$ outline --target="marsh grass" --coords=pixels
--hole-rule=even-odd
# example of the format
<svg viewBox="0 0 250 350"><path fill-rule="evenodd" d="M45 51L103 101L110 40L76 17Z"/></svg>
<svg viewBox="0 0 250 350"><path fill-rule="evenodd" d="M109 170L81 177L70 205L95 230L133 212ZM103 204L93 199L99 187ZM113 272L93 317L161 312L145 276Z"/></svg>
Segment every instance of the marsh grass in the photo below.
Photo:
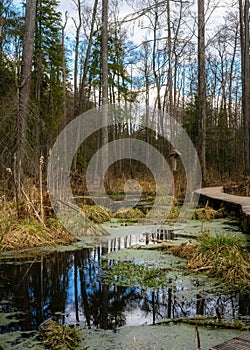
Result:
<svg viewBox="0 0 250 350"><path fill-rule="evenodd" d="M115 213L114 213L113 217L117 219L129 220L131 221L140 219L145 217L145 215L140 209L136 208L121 208Z"/></svg>
<svg viewBox="0 0 250 350"><path fill-rule="evenodd" d="M94 222L99 224L110 220L112 216L112 212L108 209L101 206L91 205L83 205L82 210L86 217Z"/></svg>
<svg viewBox="0 0 250 350"><path fill-rule="evenodd" d="M48 220L46 228L36 221L28 218L22 220L18 220L7 218L0 218L1 237L0 238L0 251L3 251L17 249L30 248L46 246L54 246L60 244L69 244L75 241L75 238L71 235L59 224L57 220Z"/></svg>
<svg viewBox="0 0 250 350"><path fill-rule="evenodd" d="M167 216L167 217L166 221L168 222L177 220L178 216L179 218L180 211L180 207L176 205L172 205L172 206Z"/></svg>
<svg viewBox="0 0 250 350"><path fill-rule="evenodd" d="M203 220L207 221L215 219L223 218L225 216L223 207L222 209L216 210L210 207L207 206L203 208L196 208L193 213L191 218L195 220L199 220L203 221ZM173 204L171 207L166 219L166 222L169 222L174 221L178 219L180 214L181 208L178 204Z"/></svg>
<svg viewBox="0 0 250 350"><path fill-rule="evenodd" d="M192 219L199 220L210 220L222 218L225 216L224 209L222 208L218 210L216 210L210 207L207 206L203 208L196 208L192 216Z"/></svg>
<svg viewBox="0 0 250 350"><path fill-rule="evenodd" d="M67 326L59 324L55 321L50 320L45 323L43 327L40 326L40 332L42 336L43 343L46 349L61 350L72 350L77 349L81 339L80 335L78 331L75 327L71 326ZM86 349L88 348L83 348Z"/></svg>
<svg viewBox="0 0 250 350"><path fill-rule="evenodd" d="M188 268L195 270L206 268L208 269L210 275L219 278L231 288L249 293L250 283L250 255L245 246L245 241L237 236L235 235L221 234L217 234L214 236L208 234L204 234L201 238L197 249L191 258L188 263Z"/></svg>
<svg viewBox="0 0 250 350"><path fill-rule="evenodd" d="M187 264L187 268L194 272L205 271L211 276L219 279L226 284L229 289L233 289L240 292L246 293L250 293L250 255L245 247L246 241L235 235L225 234L217 234L213 236L209 233L205 233L201 237L198 244L184 243L181 245L170 248L169 252L188 260Z"/></svg>

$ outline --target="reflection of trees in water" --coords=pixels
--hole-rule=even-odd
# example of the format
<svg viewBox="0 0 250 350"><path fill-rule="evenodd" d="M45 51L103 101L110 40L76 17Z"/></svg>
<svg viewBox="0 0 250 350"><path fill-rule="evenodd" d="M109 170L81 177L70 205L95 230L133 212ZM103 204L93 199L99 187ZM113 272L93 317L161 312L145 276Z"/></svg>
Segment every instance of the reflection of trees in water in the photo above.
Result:
<svg viewBox="0 0 250 350"><path fill-rule="evenodd" d="M90 310L94 326L98 328L111 329L116 327L120 327L126 324L126 319L124 313L126 306L127 299L129 295L126 290L128 288L114 286L114 287L103 284L99 290L91 296L89 300Z"/></svg>
<svg viewBox="0 0 250 350"><path fill-rule="evenodd" d="M220 295L211 297L202 291L192 295L182 294L179 286L151 291L135 288L104 284L101 274L100 262L103 255L107 253L108 248L103 245L94 249L84 249L73 252L58 252L49 254L37 261L14 264L1 264L0 271L1 280L0 291L1 311L5 312L15 310L21 311L25 314L20 316L20 323L15 324L10 321L9 325L0 327L0 332L7 332L19 329L26 330L36 329L40 323L59 312L62 313L57 317L62 323L69 322L64 313L68 312L75 317L74 322L85 322L87 326L108 329L113 329L126 325L126 315L134 310L140 311L147 321L153 323L164 318L170 318L193 317L197 314L206 315L212 315L218 318L237 318L239 314L244 315L250 315L250 298L236 295Z"/></svg>

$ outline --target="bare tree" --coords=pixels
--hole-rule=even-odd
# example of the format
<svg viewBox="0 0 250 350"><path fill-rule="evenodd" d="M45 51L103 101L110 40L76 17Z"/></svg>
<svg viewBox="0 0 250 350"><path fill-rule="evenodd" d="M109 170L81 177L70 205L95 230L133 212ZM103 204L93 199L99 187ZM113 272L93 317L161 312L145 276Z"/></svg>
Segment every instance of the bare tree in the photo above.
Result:
<svg viewBox="0 0 250 350"><path fill-rule="evenodd" d="M167 27L168 37L167 41L168 55L168 82L167 86L169 93L169 98L168 96L169 102L169 112L172 117L173 115L173 88L172 81L173 77L172 66L172 43L171 36L172 38L171 29L171 19L170 4L170 0L167 0Z"/></svg>
<svg viewBox="0 0 250 350"><path fill-rule="evenodd" d="M87 76L88 71L88 67L91 51L93 39L95 25L97 9L98 4L98 0L95 0L93 7L91 25L90 32L88 40L88 44L85 58L84 62L83 73L81 82L80 95L80 112L83 112L86 107L85 108L86 98L86 90L85 92Z"/></svg>
<svg viewBox="0 0 250 350"><path fill-rule="evenodd" d="M199 150L201 167L202 171L203 181L206 182L206 80L205 57L205 19L204 4L204 0L198 0L198 105L199 127Z"/></svg>
<svg viewBox="0 0 250 350"><path fill-rule="evenodd" d="M66 96L66 68L65 49L65 29L67 24L68 18L68 13L66 10L65 15L65 21L62 27L62 51L63 49L62 56L62 60L63 68L62 66L63 72L63 127L65 127L66 123L67 115Z"/></svg>
<svg viewBox="0 0 250 350"><path fill-rule="evenodd" d="M0 57L2 53L2 36L3 20L3 13L2 15L3 9L3 0L0 0Z"/></svg>
<svg viewBox="0 0 250 350"><path fill-rule="evenodd" d="M244 137L244 170L246 174L249 174L250 168L250 130L249 132L250 124L250 68L249 47L250 49L249 40L249 0L239 0L240 24L240 32L241 50L242 84L242 113L243 117Z"/></svg>
<svg viewBox="0 0 250 350"><path fill-rule="evenodd" d="M107 125L108 113L108 0L102 0L102 95L103 117L103 123L104 127L102 129L102 145L108 144L108 129ZM102 160L102 170L106 169L106 167L108 160L108 154L105 154ZM104 177L104 171L103 174Z"/></svg>
<svg viewBox="0 0 250 350"><path fill-rule="evenodd" d="M21 77L21 81L19 89L19 105L17 125L17 146L16 163L17 167L16 172L16 178L18 185L18 193L20 196L20 185L23 181L23 176L25 164L25 159L27 148L27 127L29 111L30 91L31 83L31 79L33 56L34 36L35 30L36 8L36 0L26 0L25 28L23 45L22 62Z"/></svg>
<svg viewBox="0 0 250 350"><path fill-rule="evenodd" d="M108 0L102 0L102 105L107 105L108 103Z"/></svg>
<svg viewBox="0 0 250 350"><path fill-rule="evenodd" d="M73 20L76 30L75 49L74 68L74 115L76 116L78 113L78 70L79 52L80 36L80 32L82 25L81 6L81 1L79 0L74 0L74 2L77 8L78 14L78 24L75 19L74 17Z"/></svg>

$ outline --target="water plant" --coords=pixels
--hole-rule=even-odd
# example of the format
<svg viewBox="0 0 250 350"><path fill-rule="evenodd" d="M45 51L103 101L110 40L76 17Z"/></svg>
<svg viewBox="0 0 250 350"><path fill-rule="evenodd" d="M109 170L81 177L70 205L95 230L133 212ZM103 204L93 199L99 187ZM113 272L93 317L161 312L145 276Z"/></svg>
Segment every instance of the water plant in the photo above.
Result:
<svg viewBox="0 0 250 350"><path fill-rule="evenodd" d="M171 273L171 269L163 268L159 268L145 264L137 264L132 262L126 261L119 261L115 262L111 265L107 261L103 261L103 265L102 268L104 269L105 273L104 279L107 284L111 284L115 283L116 285L125 286L129 286L153 289L172 284L173 276Z"/></svg>

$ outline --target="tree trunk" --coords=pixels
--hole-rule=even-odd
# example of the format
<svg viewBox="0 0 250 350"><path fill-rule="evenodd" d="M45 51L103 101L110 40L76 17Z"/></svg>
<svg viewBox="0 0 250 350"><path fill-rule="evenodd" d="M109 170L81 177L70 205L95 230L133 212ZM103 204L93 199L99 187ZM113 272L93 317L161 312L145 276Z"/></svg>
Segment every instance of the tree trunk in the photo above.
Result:
<svg viewBox="0 0 250 350"><path fill-rule="evenodd" d="M243 125L244 135L243 133L244 145L243 143L244 151L244 172L249 175L250 167L250 137L249 133L250 123L250 100L249 102L250 94L250 84L249 80L250 78L250 74L249 43L249 0L240 0L239 2L240 20L241 54L242 80L242 107Z"/></svg>
<svg viewBox="0 0 250 350"><path fill-rule="evenodd" d="M94 26L96 18L97 8L98 4L98 0L95 0L93 8L91 26L90 33L89 37L87 50L85 59L84 64L82 79L81 83L80 96L80 106L79 108L80 112L84 112L86 109L86 105L85 107L86 101L86 90L85 92L87 77L88 67L93 39L94 31Z"/></svg>
<svg viewBox="0 0 250 350"><path fill-rule="evenodd" d="M168 29L167 27L168 37L167 43L168 51L168 81L167 85L169 94L169 112L171 117L173 117L173 94L172 75L173 77L172 70L172 50L171 31L171 27L170 8L170 0L167 0L167 17L168 15L167 23Z"/></svg>
<svg viewBox="0 0 250 350"><path fill-rule="evenodd" d="M206 79L205 56L205 23L204 4L204 0L198 0L198 101L199 135L199 149L201 168L202 172L203 182L206 182Z"/></svg>
<svg viewBox="0 0 250 350"><path fill-rule="evenodd" d="M103 121L104 125L107 125L108 115L108 0L102 0L102 95L103 117ZM102 146L108 143L108 127L106 126L102 128ZM104 153L102 161L102 170L103 170L102 174L104 177L104 171L108 163L108 153Z"/></svg>
<svg viewBox="0 0 250 350"><path fill-rule="evenodd" d="M0 60L2 57L2 36L3 20L3 13L2 15L3 9L3 0L0 0Z"/></svg>
<svg viewBox="0 0 250 350"><path fill-rule="evenodd" d="M67 112L66 95L67 91L66 84L67 83L66 80L67 76L66 72L67 66L66 68L65 47L65 29L67 24L68 18L68 14L69 13L65 12L65 21L63 26L62 27L62 66L63 72L62 76L63 82L63 127L65 127L67 123Z"/></svg>
<svg viewBox="0 0 250 350"><path fill-rule="evenodd" d="M27 148L27 127L29 111L30 89L31 84L32 64L33 53L34 39L35 28L36 12L36 0L26 0L25 30L24 35L23 48L22 61L21 78L21 82L19 90L19 107L17 125L17 152L16 156L17 166L17 177L18 193L20 197L21 190L20 186L23 181L25 164L25 159Z"/></svg>
<svg viewBox="0 0 250 350"><path fill-rule="evenodd" d="M82 1L78 0L77 4L78 16L79 22L77 26L75 19L74 21L73 19L76 29L76 35L75 50L74 69L74 116L77 116L78 112L78 70L79 54L80 34L80 30L82 25L81 8L81 2Z"/></svg>

